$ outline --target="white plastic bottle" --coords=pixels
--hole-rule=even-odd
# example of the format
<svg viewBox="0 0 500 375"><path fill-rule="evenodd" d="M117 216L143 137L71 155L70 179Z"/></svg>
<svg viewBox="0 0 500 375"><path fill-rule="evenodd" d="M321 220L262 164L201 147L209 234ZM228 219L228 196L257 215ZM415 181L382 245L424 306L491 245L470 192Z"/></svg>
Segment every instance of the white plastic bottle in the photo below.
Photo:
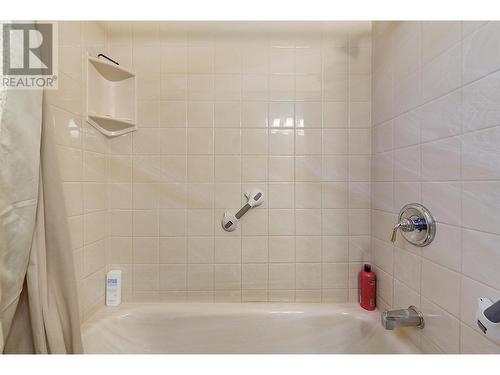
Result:
<svg viewBox="0 0 500 375"><path fill-rule="evenodd" d="M122 274L122 270L112 270L107 273L106 278L106 306L118 306L121 302L121 294Z"/></svg>

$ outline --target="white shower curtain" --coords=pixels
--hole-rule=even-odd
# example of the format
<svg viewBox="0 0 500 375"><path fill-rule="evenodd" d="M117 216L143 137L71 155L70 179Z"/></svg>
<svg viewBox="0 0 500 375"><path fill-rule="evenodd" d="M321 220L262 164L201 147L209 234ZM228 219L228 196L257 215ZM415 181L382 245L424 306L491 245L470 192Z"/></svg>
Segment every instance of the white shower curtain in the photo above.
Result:
<svg viewBox="0 0 500 375"><path fill-rule="evenodd" d="M82 353L78 303L71 247L64 205L61 200L62 195L53 130L46 120L42 131L42 90L8 91L0 91L0 324L0 352L9 353Z"/></svg>
<svg viewBox="0 0 500 375"><path fill-rule="evenodd" d="M41 110L32 110L41 107L42 97L42 92L33 90L25 91L8 90L4 88L0 90L0 239L0 304L1 336L0 345L2 349L16 310L28 263L35 222L38 187L40 154Z"/></svg>

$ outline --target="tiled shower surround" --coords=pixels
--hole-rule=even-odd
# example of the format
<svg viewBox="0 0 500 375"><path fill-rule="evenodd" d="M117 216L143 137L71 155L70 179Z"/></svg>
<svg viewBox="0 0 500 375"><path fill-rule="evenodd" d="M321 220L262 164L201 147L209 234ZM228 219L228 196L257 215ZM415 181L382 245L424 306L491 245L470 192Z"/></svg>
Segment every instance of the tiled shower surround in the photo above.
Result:
<svg viewBox="0 0 500 375"><path fill-rule="evenodd" d="M478 297L487 297L496 301L500 296L500 128L500 22L373 22L373 152L372 185L372 258L378 277L378 303L381 308L419 306L426 316L426 328L413 336L427 352L500 353L500 348L480 335L475 318ZM394 247L389 241L389 233L402 205L413 201L421 203L431 210L438 222L435 241L429 246L421 248L411 246L400 238Z"/></svg>
<svg viewBox="0 0 500 375"><path fill-rule="evenodd" d="M407 334L427 352L498 352L499 348L478 334L474 319L477 297L500 298L500 209L500 73L500 24L495 22L272 22L268 23L210 22L60 22L59 92L47 92L44 109L57 130L60 162L73 245L83 320L104 303L104 274L109 269L123 269L124 301L344 302L357 300L357 272L363 261L371 261L378 276L378 308L420 307L427 317L424 331L400 330L398 334ZM138 74L138 131L108 140L84 121L86 51L94 56L103 51ZM414 248L400 238L393 247L388 238L402 205L417 201L428 207L438 220L436 240L428 247ZM264 205L246 213L237 232L223 232L220 223L225 209L234 213L246 202L242 193L253 188L261 189L266 197Z"/></svg>
<svg viewBox="0 0 500 375"><path fill-rule="evenodd" d="M59 57L58 90L48 90L44 92L43 115L46 126L54 126L64 195L75 264L75 273L78 284L78 289L82 319L88 316L97 306L103 303L106 262L107 168L108 140L84 121L85 107L85 66L87 52L93 55L106 48L106 33L104 25L94 22L58 22L59 35L58 46Z"/></svg>
<svg viewBox="0 0 500 375"><path fill-rule="evenodd" d="M281 301L329 302L354 300L357 295L356 274L362 260L369 260L370 235L371 83L371 24L367 22L297 23L191 23L153 22L94 23L60 22L61 92L48 94L45 105L58 129L62 171L78 277L83 318L104 303L104 271L117 268L123 270L123 296L125 301ZM93 55L105 51L122 65L138 72L138 131L124 136L107 139L85 123L85 82L87 50ZM266 203L246 214L237 232L223 232L220 222L226 209L234 213L246 202L242 194L253 187L264 191Z"/></svg>
<svg viewBox="0 0 500 375"><path fill-rule="evenodd" d="M123 269L126 300L141 301L305 301L310 302L345 301L356 296L356 272L361 261L369 256L370 232L369 214L371 57L370 23L324 24L250 23L236 24L190 23L153 23L146 24L122 23L107 25L109 54L138 73L139 130L127 136L109 140L108 171L108 203L109 223L107 257L108 268ZM225 209L235 213L246 201L242 194L252 188L262 189L266 203L243 216L240 230L229 233L220 228Z"/></svg>

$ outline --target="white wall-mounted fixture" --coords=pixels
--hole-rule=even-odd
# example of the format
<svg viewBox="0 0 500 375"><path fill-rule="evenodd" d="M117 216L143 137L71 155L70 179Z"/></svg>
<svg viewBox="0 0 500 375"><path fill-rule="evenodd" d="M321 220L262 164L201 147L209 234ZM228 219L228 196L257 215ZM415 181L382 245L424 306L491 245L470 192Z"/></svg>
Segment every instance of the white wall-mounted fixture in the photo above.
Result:
<svg viewBox="0 0 500 375"><path fill-rule="evenodd" d="M495 304L489 299L484 297L478 298L478 308L476 314L477 324L478 326L484 334L497 344L500 345L500 299Z"/></svg>
<svg viewBox="0 0 500 375"><path fill-rule="evenodd" d="M227 211L226 211L222 220L222 226L225 231L233 231L238 228L239 219L249 210L254 207L261 205L264 201L264 197L263 193L257 190L252 190L254 191L244 193L246 197L249 201L234 215Z"/></svg>
<svg viewBox="0 0 500 375"><path fill-rule="evenodd" d="M137 129L136 89L136 77L134 73L113 62L99 58L88 56L87 61L87 96L86 121L105 135L110 137L122 135L128 133Z"/></svg>

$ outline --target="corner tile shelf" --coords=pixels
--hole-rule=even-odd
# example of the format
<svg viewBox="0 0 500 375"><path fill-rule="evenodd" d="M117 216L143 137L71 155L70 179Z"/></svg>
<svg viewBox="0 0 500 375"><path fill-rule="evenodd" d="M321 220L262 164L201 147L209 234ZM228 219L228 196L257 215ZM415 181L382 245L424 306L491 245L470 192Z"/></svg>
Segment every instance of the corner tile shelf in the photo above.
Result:
<svg viewBox="0 0 500 375"><path fill-rule="evenodd" d="M137 130L136 103L136 77L134 73L118 65L94 57L88 56L87 67L87 115L86 121L98 130L103 134L109 137L119 136Z"/></svg>
<svg viewBox="0 0 500 375"><path fill-rule="evenodd" d="M87 122L94 126L98 130L105 135L110 137L122 135L136 130L135 124L132 120L128 119L123 119L115 118L107 116L94 115L88 114L87 118Z"/></svg>

